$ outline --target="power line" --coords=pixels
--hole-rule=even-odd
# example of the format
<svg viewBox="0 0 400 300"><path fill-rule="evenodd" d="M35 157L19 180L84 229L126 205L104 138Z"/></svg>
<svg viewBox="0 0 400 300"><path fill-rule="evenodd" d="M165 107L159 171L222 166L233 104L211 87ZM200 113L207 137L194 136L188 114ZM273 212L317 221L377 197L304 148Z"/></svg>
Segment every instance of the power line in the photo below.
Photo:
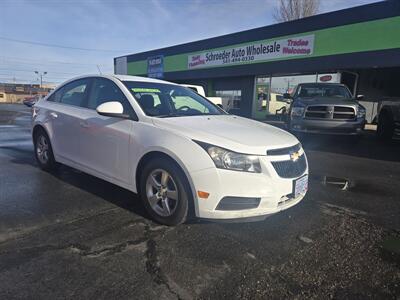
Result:
<svg viewBox="0 0 400 300"><path fill-rule="evenodd" d="M21 78L28 79L32 77L33 79L30 80L36 81L37 79L37 77L35 76L20 76L4 75L0 75L0 78ZM47 77L47 79L51 79L64 80L64 81L69 78L58 77L51 76Z"/></svg>
<svg viewBox="0 0 400 300"><path fill-rule="evenodd" d="M20 72L35 72L35 70L30 70L14 69L4 68L0 68L0 70L4 71L8 71L15 72L13 71ZM52 71L48 71L48 73L60 74L71 75L75 75L80 72L72 73L64 72Z"/></svg>
<svg viewBox="0 0 400 300"><path fill-rule="evenodd" d="M29 82L36 83L39 81L36 79L22 78L14 76L15 77L1 77L0 75L0 82L5 81L22 82ZM43 82L51 83L52 82L62 82L66 81L66 79L48 78L48 80L43 80Z"/></svg>
<svg viewBox="0 0 400 300"><path fill-rule="evenodd" d="M107 52L129 52L126 50L120 50L102 49L88 48L84 48L68 46L53 44L40 42L23 40L16 39L4 37L0 37L0 40L4 40L6 41L19 43L28 44L46 47L60 48L64 49L75 50L86 51Z"/></svg>
<svg viewBox="0 0 400 300"><path fill-rule="evenodd" d="M0 58L7 60L23 61L45 63L53 64L51 63L58 64L79 65L86 66L94 66L98 65L105 66L108 64L90 63L72 62L60 61L42 60L32 59L16 57L0 56Z"/></svg>
<svg viewBox="0 0 400 300"><path fill-rule="evenodd" d="M90 66L74 66L72 65L67 67L65 66L50 65L42 64L27 63L13 62L0 62L0 67L9 68L25 68L38 68L55 69L59 69L63 70L66 69L78 72L82 70L95 70L97 69L96 65ZM102 66L103 67L107 69L112 69L112 67Z"/></svg>

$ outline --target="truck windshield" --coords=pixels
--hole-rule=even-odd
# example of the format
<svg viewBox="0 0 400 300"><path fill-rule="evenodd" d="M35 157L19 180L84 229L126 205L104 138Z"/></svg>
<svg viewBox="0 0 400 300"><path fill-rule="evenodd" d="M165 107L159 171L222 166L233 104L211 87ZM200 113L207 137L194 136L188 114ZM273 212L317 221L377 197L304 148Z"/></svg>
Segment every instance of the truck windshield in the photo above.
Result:
<svg viewBox="0 0 400 300"><path fill-rule="evenodd" d="M124 85L126 86L137 101L146 115L157 117L177 117L186 116L209 115L217 115L226 114L223 110L195 92L185 87L177 85L169 84L145 82L123 81Z"/></svg>
<svg viewBox="0 0 400 300"><path fill-rule="evenodd" d="M313 98L317 97L319 98L324 97L333 98L331 97L342 98L351 98L351 95L349 91L345 86L341 85L319 85L315 84L317 85L300 85L296 92L295 97L308 98Z"/></svg>

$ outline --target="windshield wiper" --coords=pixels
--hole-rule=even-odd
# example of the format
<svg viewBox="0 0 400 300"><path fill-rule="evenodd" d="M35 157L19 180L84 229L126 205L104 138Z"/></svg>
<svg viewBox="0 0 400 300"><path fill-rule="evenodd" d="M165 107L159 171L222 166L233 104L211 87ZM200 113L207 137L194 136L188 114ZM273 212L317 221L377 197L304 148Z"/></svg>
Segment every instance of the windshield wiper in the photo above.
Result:
<svg viewBox="0 0 400 300"><path fill-rule="evenodd" d="M171 113L171 114L158 115L152 116L155 117L161 118L174 117L180 117L185 115L180 115Z"/></svg>
<svg viewBox="0 0 400 300"><path fill-rule="evenodd" d="M160 118L177 117L181 117L198 116L205 116L218 115L222 115L220 114L213 114L215 113L207 114L182 114L170 113L172 114L156 115L152 117L156 117Z"/></svg>

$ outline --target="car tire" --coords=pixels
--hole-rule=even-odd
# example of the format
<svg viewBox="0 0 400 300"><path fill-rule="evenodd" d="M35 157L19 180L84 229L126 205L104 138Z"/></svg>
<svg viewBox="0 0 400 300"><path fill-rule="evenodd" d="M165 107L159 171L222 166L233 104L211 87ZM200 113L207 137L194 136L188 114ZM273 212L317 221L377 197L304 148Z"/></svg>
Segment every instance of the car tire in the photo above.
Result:
<svg viewBox="0 0 400 300"><path fill-rule="evenodd" d="M192 195L188 181L183 171L171 160L164 158L157 158L148 162L144 167L141 174L140 183L140 196L145 208L151 217L157 222L165 225L172 226L186 222L188 216L189 206L192 200Z"/></svg>
<svg viewBox="0 0 400 300"><path fill-rule="evenodd" d="M394 123L393 118L390 112L384 111L379 115L377 129L377 135L380 140L385 141L390 141L392 138L394 134L395 127Z"/></svg>
<svg viewBox="0 0 400 300"><path fill-rule="evenodd" d="M41 169L47 171L52 171L57 170L58 164L55 160L50 140L46 132L42 128L34 134L34 146L35 156L38 164Z"/></svg>

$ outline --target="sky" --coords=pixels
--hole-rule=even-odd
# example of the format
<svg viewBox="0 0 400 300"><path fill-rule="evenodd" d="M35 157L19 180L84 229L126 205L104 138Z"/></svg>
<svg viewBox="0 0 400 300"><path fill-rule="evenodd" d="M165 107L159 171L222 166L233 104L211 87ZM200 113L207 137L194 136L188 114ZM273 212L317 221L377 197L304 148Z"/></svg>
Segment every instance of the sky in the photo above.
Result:
<svg viewBox="0 0 400 300"><path fill-rule="evenodd" d="M48 72L43 77L43 82L59 83L78 75L98 73L99 68L102 73L113 73L113 57L140 52L259 27L274 24L273 12L279 0L0 0L1 11L0 24L0 82L39 83L39 78L35 71L41 73ZM320 13L338 10L375 2L377 0L320 0Z"/></svg>

